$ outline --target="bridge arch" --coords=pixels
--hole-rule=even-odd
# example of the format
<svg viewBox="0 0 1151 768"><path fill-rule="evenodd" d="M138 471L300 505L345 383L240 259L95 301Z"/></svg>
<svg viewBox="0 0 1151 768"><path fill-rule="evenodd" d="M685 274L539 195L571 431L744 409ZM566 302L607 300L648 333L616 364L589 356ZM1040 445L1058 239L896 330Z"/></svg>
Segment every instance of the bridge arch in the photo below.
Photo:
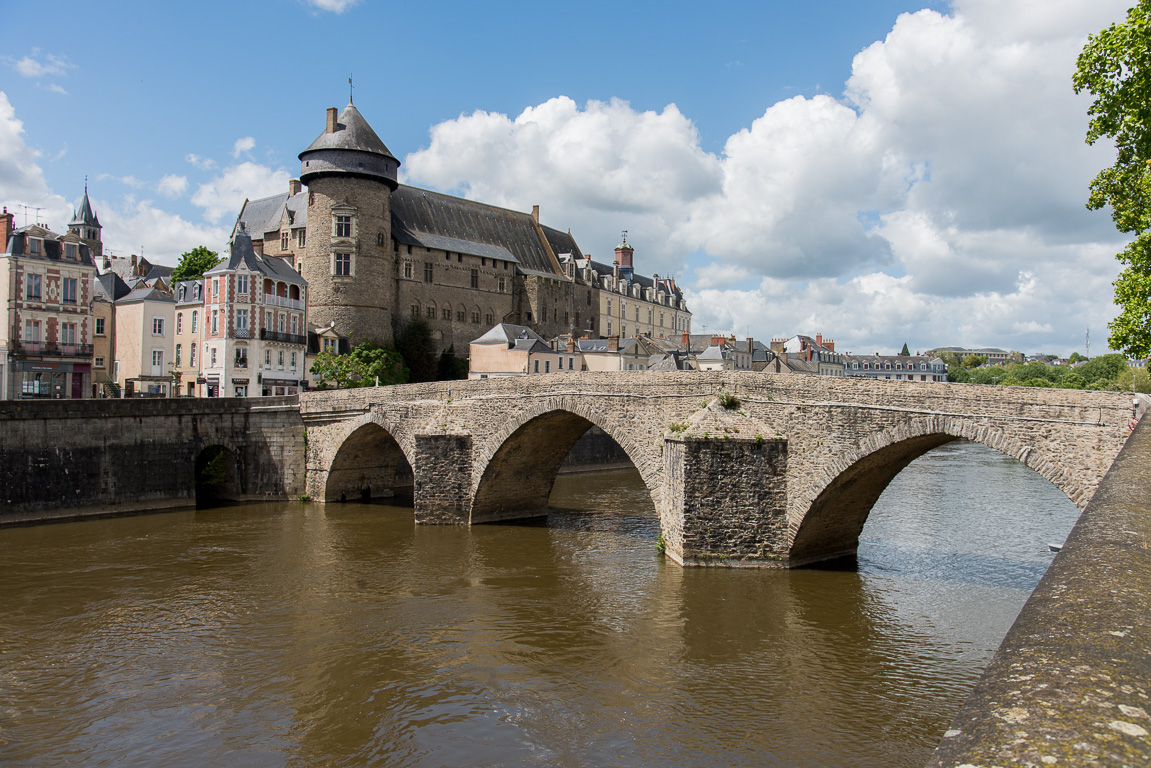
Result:
<svg viewBox="0 0 1151 768"><path fill-rule="evenodd" d="M647 445L636 439L632 431L613 421L574 398L563 398L532 406L518 414L517 418L503 425L476 451L473 484L472 523L531 516L544 513L560 466L578 439L594 424L619 444L638 471L658 510L661 485L659 469L662 465L662 438Z"/></svg>
<svg viewBox="0 0 1151 768"><path fill-rule="evenodd" d="M232 446L213 441L200 448L195 457L194 475L195 489L195 503L198 508L209 507L241 500L241 482L240 454Z"/></svg>
<svg viewBox="0 0 1151 768"><path fill-rule="evenodd" d="M381 498L407 494L414 483L411 455L379 416L368 415L353 422L340 438L331 454L324 463L327 470L321 493L324 501L369 501L373 498Z"/></svg>
<svg viewBox="0 0 1151 768"><path fill-rule="evenodd" d="M823 467L809 491L797 499L794 507L801 515L791 521L792 536L789 563L798 565L855 554L863 527L874 504L893 479L911 462L933 448L961 438L978 442L1017 460L1035 471L1062 491L1082 510L1091 493L1077 484L1071 474L1037 450L1008 436L1001 430L966 419L944 418L924 418L911 420L883 430L853 444L848 450L821 457L816 464Z"/></svg>

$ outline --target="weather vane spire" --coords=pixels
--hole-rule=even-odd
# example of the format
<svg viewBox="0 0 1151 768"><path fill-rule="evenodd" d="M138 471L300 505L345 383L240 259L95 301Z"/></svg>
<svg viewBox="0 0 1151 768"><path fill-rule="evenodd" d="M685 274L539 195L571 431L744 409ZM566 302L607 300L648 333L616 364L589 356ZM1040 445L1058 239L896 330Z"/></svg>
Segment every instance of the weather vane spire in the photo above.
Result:
<svg viewBox="0 0 1151 768"><path fill-rule="evenodd" d="M353 82L353 77L351 73L348 78L349 88L349 104L353 104L353 91L354 87Z"/></svg>

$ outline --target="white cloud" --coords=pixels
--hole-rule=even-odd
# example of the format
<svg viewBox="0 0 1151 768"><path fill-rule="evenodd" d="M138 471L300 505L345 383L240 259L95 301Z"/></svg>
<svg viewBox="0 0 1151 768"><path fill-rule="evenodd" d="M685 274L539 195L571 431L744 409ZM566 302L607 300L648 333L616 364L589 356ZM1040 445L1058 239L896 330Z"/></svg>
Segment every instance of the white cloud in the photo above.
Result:
<svg viewBox="0 0 1151 768"><path fill-rule="evenodd" d="M68 91L63 88L57 84L53 83L47 86L50 91L63 95L68 95Z"/></svg>
<svg viewBox="0 0 1151 768"><path fill-rule="evenodd" d="M341 14L358 3L358 0L307 0L310 5L319 10L332 12L337 14Z"/></svg>
<svg viewBox="0 0 1151 768"><path fill-rule="evenodd" d="M285 169L274 169L251 162L244 162L224 169L221 175L199 186L190 201L204 210L204 217L213 224L218 224L223 217L236 217L245 199L256 199L287 191L290 175Z"/></svg>
<svg viewBox="0 0 1151 768"><path fill-rule="evenodd" d="M189 184L187 177L179 175L169 174L161 178L156 187L157 191L167 197L172 198L180 197L187 191Z"/></svg>
<svg viewBox="0 0 1151 768"><path fill-rule="evenodd" d="M1073 94L1070 74L1087 35L1123 18L1128 0L1084 4L1075 0L956 0L951 15L925 10L897 17L888 36L856 54L843 96L799 96L768 106L751 125L729 137L720 156L703 152L695 127L672 105L657 113L634 111L625 101L591 102L582 108L563 96L524 110L517 118L478 111L434 126L428 147L407 157L404 179L524 211L539 202L545 223L571 228L583 247L606 260L620 228L628 228L640 271L669 274L695 262L691 297L700 327L760 335L819 330L862 348L888 349L954 343L1071 351L1089 324L1101 335L1114 310L1110 283L1119 268L1111 255L1122 246L1105 213L1085 210L1088 181L1112 160L1109 147L1084 144L1088 99ZM758 278L761 287L747 291L747 280Z"/></svg>
<svg viewBox="0 0 1151 768"><path fill-rule="evenodd" d="M69 70L77 68L64 56L59 56L52 54L47 54L41 58L39 49L33 49L32 54L17 60L7 59L11 66L21 75L27 78L37 78L50 75L65 76Z"/></svg>
<svg viewBox="0 0 1151 768"><path fill-rule="evenodd" d="M22 122L17 118L5 92L0 91L0 197L13 213L23 214L26 209L30 209L29 223L33 223L37 208L41 209L38 215L41 221L53 223L70 221L72 209L65 199L49 190L41 169L37 163L40 153L27 145ZM18 215L16 221L18 227L24 224L24 216Z"/></svg>
<svg viewBox="0 0 1151 768"><path fill-rule="evenodd" d="M241 154L248 153L255 146L255 142L254 138L249 136L240 138L235 141L232 154L233 158L239 158Z"/></svg>
<svg viewBox="0 0 1151 768"><path fill-rule="evenodd" d="M94 199L93 204L104 227L102 233L106 251L110 249L123 256L129 253L142 254L153 263L175 265L181 254L199 245L204 245L215 251L220 251L231 230L223 227L196 224L176 215L155 207L150 200L138 200L128 195L120 204Z"/></svg>
<svg viewBox="0 0 1151 768"><path fill-rule="evenodd" d="M201 170L210 170L216 167L216 162L209 158L203 158L195 154L190 153L186 155L185 160L190 164Z"/></svg>

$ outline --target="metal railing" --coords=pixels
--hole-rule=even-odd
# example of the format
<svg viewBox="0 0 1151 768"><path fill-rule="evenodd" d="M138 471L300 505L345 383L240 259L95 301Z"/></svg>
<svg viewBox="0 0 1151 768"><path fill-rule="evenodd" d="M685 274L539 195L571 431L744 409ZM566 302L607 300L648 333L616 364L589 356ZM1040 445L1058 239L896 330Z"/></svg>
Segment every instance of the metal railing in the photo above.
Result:
<svg viewBox="0 0 1151 768"><path fill-rule="evenodd" d="M251 329L247 328L234 328L231 334L232 338L239 339L251 339L252 337Z"/></svg>
<svg viewBox="0 0 1151 768"><path fill-rule="evenodd" d="M304 303L303 301L265 293L264 296L264 304L267 305L299 310L304 310Z"/></svg>
<svg viewBox="0 0 1151 768"><path fill-rule="evenodd" d="M268 341L299 345L305 345L307 341L307 337L303 335L272 331L261 329L260 334L260 339Z"/></svg>
<svg viewBox="0 0 1151 768"><path fill-rule="evenodd" d="M55 342L13 340L8 343L12 354L31 355L46 355L62 357L89 358L92 356L93 348L92 344L62 344Z"/></svg>

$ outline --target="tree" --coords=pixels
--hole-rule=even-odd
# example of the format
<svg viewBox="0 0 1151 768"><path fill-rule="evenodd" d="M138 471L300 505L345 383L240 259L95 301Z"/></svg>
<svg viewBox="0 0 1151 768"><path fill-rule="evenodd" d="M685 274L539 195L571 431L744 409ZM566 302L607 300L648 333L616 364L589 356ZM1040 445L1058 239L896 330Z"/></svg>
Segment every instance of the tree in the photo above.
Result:
<svg viewBox="0 0 1151 768"><path fill-rule="evenodd" d="M461 380L467 379L469 370L468 361L455 357L454 344L440 354L437 366L437 381Z"/></svg>
<svg viewBox="0 0 1151 768"><path fill-rule="evenodd" d="M901 356L910 356L910 352L907 343L905 342L900 353Z"/></svg>
<svg viewBox="0 0 1151 768"><path fill-rule="evenodd" d="M410 371L410 380L414 383L435 381L437 377L437 358L429 324L421 317L413 317L396 334L396 347Z"/></svg>
<svg viewBox="0 0 1151 768"><path fill-rule="evenodd" d="M316 356L311 372L321 378L317 388L326 389L331 381L336 388L350 388L380 385L400 384L408 382L408 370L404 367L403 360L397 352L380 346L373 339L360 342L349 354L340 355L324 352Z"/></svg>
<svg viewBox="0 0 1151 768"><path fill-rule="evenodd" d="M1086 361L1090 359L1082 355L1076 351L1072 353L1068 360L1068 364L1074 364L1081 361Z"/></svg>
<svg viewBox="0 0 1151 768"><path fill-rule="evenodd" d="M969 354L962 362L962 366L969 369L978 368L986 364L988 359L987 357L973 354Z"/></svg>
<svg viewBox="0 0 1151 768"><path fill-rule="evenodd" d="M1151 352L1151 171L1151 0L1141 0L1128 11L1126 20L1091 36L1078 58L1073 81L1075 93L1090 92L1095 98L1089 109L1088 145L1108 136L1116 145L1115 164L1101 171L1091 183L1087 207L1095 211L1109 205L1117 230L1135 235L1135 239L1116 257L1125 267L1115 282L1115 303L1122 308L1118 317L1110 323L1109 345L1134 357L1147 357Z"/></svg>
<svg viewBox="0 0 1151 768"><path fill-rule="evenodd" d="M178 264L172 272L172 282L202 278L204 273L219 264L222 260L217 253L204 246L198 246L182 255Z"/></svg>

